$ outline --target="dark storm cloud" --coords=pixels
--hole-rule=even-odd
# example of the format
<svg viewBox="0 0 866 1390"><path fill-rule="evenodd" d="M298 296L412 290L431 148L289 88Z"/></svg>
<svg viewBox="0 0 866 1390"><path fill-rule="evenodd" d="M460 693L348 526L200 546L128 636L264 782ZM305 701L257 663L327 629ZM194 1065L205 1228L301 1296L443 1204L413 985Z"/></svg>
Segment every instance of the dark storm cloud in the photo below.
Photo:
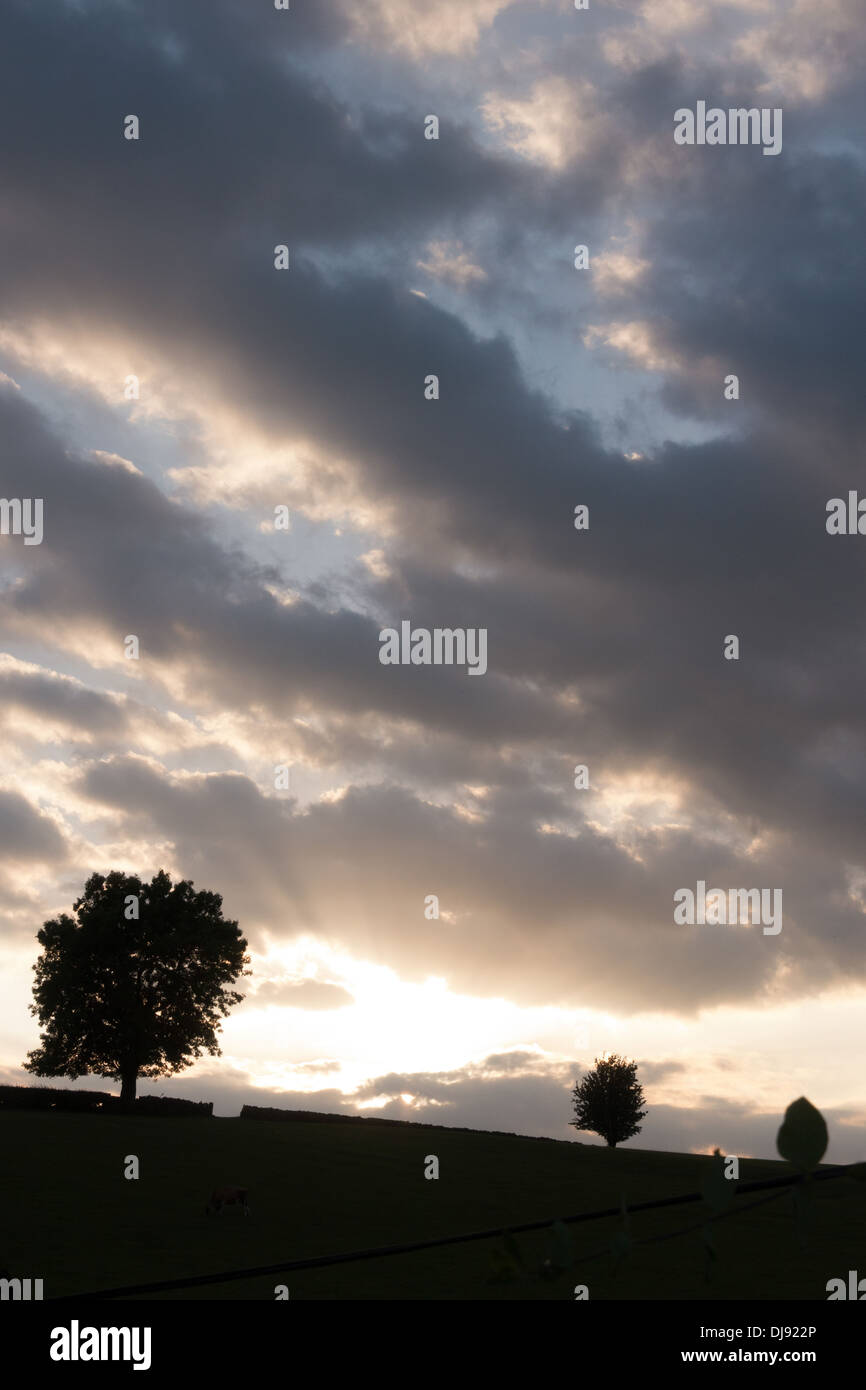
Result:
<svg viewBox="0 0 866 1390"><path fill-rule="evenodd" d="M220 359L231 358L230 380L220 383L244 398L258 421L278 433L301 425L359 461L367 496L391 499L401 510L401 538L409 545L435 531L438 551L509 556L509 562L555 561L574 570L575 546L567 524L576 491L603 511L616 509L616 539L606 536L603 550L584 537L580 568L626 576L624 566L658 584L667 568L678 584L684 565L700 562L704 582L715 551L706 545L706 528L720 525L713 503L712 458L690 454L639 474L597 447L587 421L574 419L564 431L542 398L525 391L513 356L503 342L480 344L455 320L380 284L347 280L334 287L300 265L274 295L275 277L265 256L255 263L230 240L203 251L183 223L183 200L170 195L160 226L174 244L171 265L153 260L153 218L142 216L123 241L139 269L135 277L118 264L115 274L93 256L92 228L64 228L64 277L73 272L95 315L135 322L138 334L154 333L182 362L207 361L209 342L221 344ZM716 465L729 516L738 516L745 568L738 571L743 586L758 563L766 569L766 529L801 549L799 529L778 499L785 458L770 463L757 513L754 506L754 449L732 454L722 447ZM729 202L746 218L759 197L790 224L790 207L768 183L767 162L729 160L720 168L744 170ZM33 278L21 263L5 294L45 295L52 258L38 254L36 226L17 250L32 257ZM635 109L660 121L677 67L633 81ZM672 261L672 270L652 278L661 284L651 308L658 321L679 308ZM83 205L89 225L108 189L101 186L99 147L89 153L91 200ZM418 388L427 370L445 362L443 400L431 409ZM171 170L162 152L151 170L166 195L172 193ZM786 233L793 276L802 278L810 263L811 246L797 263L791 232ZM695 215L707 217L708 187L695 175L686 185L702 194ZM701 498L694 502L684 473L701 469ZM676 206L659 232L663 256L666 227L679 237ZM230 149L262 144L242 127ZM718 301L735 302L713 285L712 321L719 322ZM327 150L316 150L317 167L335 168ZM130 198L147 180L138 170L131 179ZM449 176L448 207L455 208L457 183ZM190 261L193 247L205 259L199 275ZM812 564L793 566L793 578L810 575ZM109 144L115 161L129 153L117 142ZM211 294L210 272L219 273L221 292ZM817 227L828 245L838 226ZM818 272L834 260L819 249ZM843 183L833 190L837 207L847 191ZM795 180L786 165L772 177ZM357 217L335 219L357 230ZM795 301L782 283L782 304ZM226 187L244 188L221 172ZM696 345L690 339L680 346L691 355ZM365 206L376 204L366 183ZM753 489L738 497L737 481ZM195 197L195 216L208 202ZM799 485L788 477L786 494ZM767 244L777 245L768 224ZM807 499L823 507L823 495Z"/></svg>
<svg viewBox="0 0 866 1390"><path fill-rule="evenodd" d="M791 148L776 159L743 159L741 150L728 147L717 161L698 161L692 148L680 152L691 164L684 184L646 228L640 251L651 261L652 271L615 303L615 318L650 321L660 350L682 359L684 371L667 386L666 399L673 407L732 426L734 406L722 398L722 379L729 371L739 376L742 409L770 419L792 456L795 470L819 471L824 480L856 484L860 473L854 443L864 424L862 322L866 297L866 251L856 231L866 215L866 179L862 163L849 154L819 155L797 144L797 131L810 117L803 112L785 133ZM719 364L710 380L690 369L704 358Z"/></svg>
<svg viewBox="0 0 866 1390"><path fill-rule="evenodd" d="M0 595L0 616L19 634L56 632L61 646L65 628L79 635L92 626L116 638L119 660L127 633L140 639L142 668L158 682L160 660L186 666L190 692L207 704L244 708L261 700L280 713L296 704L361 712L366 710L453 727L465 736L482 732L489 741L511 734L529 735L543 715L539 696L486 675L483 695L464 669L430 668L419 681L417 668L386 668L379 661L379 624L347 610L330 613L303 601L289 607L279 604L264 587L277 573L224 550L209 536L204 522L190 510L169 502L153 484L136 473L67 456L35 411L11 390L0 387L0 411L6 445L0 463L2 495L43 497L46 534L41 546L25 547L21 538L7 538L2 554L11 573L20 569L21 582Z"/></svg>
<svg viewBox="0 0 866 1390"><path fill-rule="evenodd" d="M363 239L370 216L405 238L414 217L431 233L438 208L453 219L493 198L501 222L510 221L509 199L524 220L538 208L526 185L539 177L523 163L480 154L467 136L419 144L402 112L386 117L395 154L373 155L330 98L275 65L273 14L257 29L227 5L196 29L183 62L171 62L158 47L162 11L106 10L85 26L70 13L47 37L21 10L15 10L4 89L15 102L23 137L8 155L7 182L29 193L26 170L38 154L45 170L38 214L28 225L28 198L19 202L2 293L8 314L31 312L40 301L62 317L72 286L97 320L116 318L185 348L178 327L188 323L189 353L237 333L258 408L274 417L274 376L283 402L273 427L301 418L338 443L332 402L317 406L325 382L341 400L352 437L395 458L403 439L376 436L358 398L365 395L378 410L385 380L391 397L381 414L399 423L411 395L392 367L403 360L413 386L430 366L433 343L405 358L392 327L380 335L377 308L370 297L340 300L338 322L323 304L321 316L291 292L292 334L263 248L284 237L295 248L346 236ZM762 160L757 150L674 150L669 139L672 107L715 80L716 70L669 59L616 82L616 121L605 153L612 164L644 132L659 132L674 195L646 238L654 263L649 289L624 300L622 308L642 307L686 358L736 350L752 384L751 400L773 401L772 380L785 395L775 402L786 411L809 399L814 412L836 387L849 399L858 379L852 359L863 251L850 229L858 225L863 183L850 161L795 152L783 160ZM132 149L111 126L109 112L129 108L136 85L153 110L154 131ZM236 88L255 82L256 106L228 101L216 55L232 51ZM333 347L365 323L363 353L342 372ZM530 414L516 437L534 440L534 454L550 458L549 443ZM521 422L521 402L489 440L490 457ZM37 43L45 88L20 80ZM54 146L43 137L57 103L67 138ZM507 363L497 365L499 405L513 394ZM569 173L550 200L548 223L566 195ZM64 225L54 225L45 200L62 199ZM838 317L829 346L820 331L830 307ZM470 377L479 413L491 414L485 394ZM89 196L69 201L69 182L78 177ZM400 492L422 492L408 473L401 472ZM390 346L390 363L375 360L380 337ZM443 351L455 376L464 377L462 362ZM506 496L491 519L515 513ZM284 191L277 169L291 169L291 188ZM475 465L472 478L486 488L484 465ZM98 66L105 47L112 48L114 64ZM356 399L346 398L348 375L357 381ZM378 462L370 459L368 483L375 487ZM39 104L31 119L20 119L28 103ZM419 471L429 478L429 460L418 457ZM809 392L798 389L808 367ZM59 236L63 258L50 253Z"/></svg>
<svg viewBox="0 0 866 1390"><path fill-rule="evenodd" d="M111 625L122 617L150 617L146 638L160 646L160 628L170 632L175 595L185 591L190 607L203 603L209 583L234 594L255 586L254 572L260 580L264 571L242 566L239 557L229 557L207 535L205 524L190 512L174 506L147 480L122 468L93 463L67 454L38 412L12 390L0 385L4 443L0 479L4 497L38 497L44 500L44 535L42 545L27 547L15 536L4 541L2 554L8 569L20 568L24 581L21 592L5 595L6 603L22 621L86 621L96 609ZM147 574L146 597L140 578Z"/></svg>
<svg viewBox="0 0 866 1390"><path fill-rule="evenodd" d="M319 246L407 232L410 224L428 235L439 220L504 199L514 207L542 182L537 174L481 150L467 130L451 125L447 141L423 140L423 111L384 111L373 103L355 116L306 67L279 16L259 10L254 23L241 6L148 5L106 6L84 19L73 11L55 14L50 27L39 23L28 6L12 4L0 64L0 113L16 120L20 137L3 148L4 172L20 191L19 214L25 215L24 194L32 194L33 161L41 168L38 191L45 232L62 238L67 272L75 260L76 297L85 276L102 304L109 304L124 278L148 284L161 272L166 299L188 287L196 298L218 265L227 266L245 244L256 256L278 241ZM123 139L123 118L130 112L140 117L142 136L138 143ZM36 269L23 239L15 238L16 253ZM181 47L181 57L171 57L169 36Z"/></svg>
<svg viewBox="0 0 866 1390"><path fill-rule="evenodd" d="M6 708L26 711L51 724L63 727L67 730L110 740L128 729L128 714L117 699L69 680L63 680L46 671L29 671L0 666L0 714Z"/></svg>
<svg viewBox="0 0 866 1390"><path fill-rule="evenodd" d="M21 747L51 744L97 746L102 756L158 748L170 761L180 754L186 767L192 770L202 762L211 770L237 758L232 749L217 739L201 735L193 723L123 694L90 689L81 682L44 668L30 669L0 662L0 726Z"/></svg>
<svg viewBox="0 0 866 1390"><path fill-rule="evenodd" d="M631 853L585 821L576 836L540 834L515 795L492 800L484 820L474 825L449 808L432 806L398 788L352 788L338 801L318 803L301 812L293 803L268 796L241 775L170 779L143 759L112 759L89 765L77 789L123 824L127 834L170 840L183 873L223 894L227 915L238 917L255 945L262 934L288 941L309 930L364 959L387 964L411 980L441 974L457 991L536 1004L590 1005L600 999L626 1012L661 1008L692 1015L704 1006L761 998L768 988L806 994L856 978L862 971L862 911L832 876L836 867L799 845L771 846L745 860L710 833L701 838L680 831L637 835ZM673 893L700 880L715 888L784 886L782 933L765 937L761 927L675 925ZM437 893L443 919L425 920L425 897Z"/></svg>
<svg viewBox="0 0 866 1390"><path fill-rule="evenodd" d="M496 669L515 677L530 672L548 694L563 687L579 693L580 704L571 709L568 729L546 745L587 764L602 779L636 765L690 779L694 809L712 804L750 824L806 837L812 849L859 858L866 801L866 728L858 694L866 679L863 645L852 639L852 614L865 597L855 540L826 536L820 483L799 502L780 471L777 491L748 471L749 456L740 450L708 447L668 451L670 461L653 477L661 495L650 496L645 475L617 507L593 512L604 534L588 553L575 538L576 554L591 553L611 574L596 586L585 572L579 584L523 582L513 573L473 585L473 613L485 613ZM418 622L456 606L463 582L411 566L405 573ZM742 641L739 664L722 658L723 639L733 632ZM564 786L567 767L547 769ZM672 560L679 560L679 573L664 573Z"/></svg>
<svg viewBox="0 0 866 1390"><path fill-rule="evenodd" d="M830 593L863 587L851 546L824 533L821 489L788 480L768 448L760 488L755 486L754 456L740 446L670 447L651 470L613 464L594 476L578 473L570 494L589 498L595 529L580 537L569 531L564 494L555 506L549 480L539 471L533 495L580 559L581 589L530 573L524 586L465 581L437 571L404 568L413 617L433 627L444 612L490 630L491 671L482 683L455 679L455 672L381 669L377 661L377 626L353 613L326 614L306 602L283 608L261 587L269 572L227 555L208 539L200 520L163 499L153 485L122 470L70 463L39 433L10 450L3 482L9 494L37 481L67 525L25 556L35 579L7 597L10 614L58 628L91 618L119 633L137 631L145 653L191 663L187 679L198 698L247 703L252 697L284 710L299 698L333 709L378 710L493 742L505 736L531 738L536 728L600 761L665 745L671 762L716 787L733 810L769 820L794 816L799 827L857 839L850 811L862 807L862 785L829 761L819 713L831 713L854 749L863 742L862 715L850 693L862 682L862 652L851 642L846 610L830 602ZM519 684L527 674L540 682L580 684L584 711L568 714ZM523 529L525 553L540 548L545 530L500 491L490 505L502 508L513 533ZM447 497L467 529L484 506L456 477ZM739 632L750 662L726 669L719 652L728 631ZM377 595L382 608L406 612L396 592ZM30 417L14 398L8 407L22 429ZM547 545L546 560L567 555L565 541ZM497 680L497 669L516 679L510 690ZM484 548L486 521L482 518L476 545ZM805 775L812 781L808 798L799 790ZM777 602L782 572L787 603ZM154 576L143 591L137 573Z"/></svg>
<svg viewBox="0 0 866 1390"><path fill-rule="evenodd" d="M17 6L0 72L0 100L23 134L2 156L11 212L1 234L0 309L13 324L41 317L123 335L240 410L276 443L311 436L343 463L313 484L339 510L344 468L365 499L392 510L391 580L360 582L357 597L389 621L488 627L491 672L480 681L452 672L382 669L377 660L377 621L318 601L281 606L264 587L283 576L216 545L202 520L138 476L65 457L31 411L7 398L4 495L46 495L45 545L3 551L15 577L2 602L12 631L138 633L144 654L182 671L185 693L207 706L415 721L422 750L406 750L405 773L435 777L438 737L447 735L449 768L460 765L511 794L491 797L489 818L473 825L398 788L369 788L297 816L239 776L172 784L152 767L126 760L92 766L82 786L131 826L174 841L185 872L206 874L261 926L283 909L410 973L440 970L460 989L685 1009L761 993L783 964L788 988L808 991L862 972L862 911L847 895L846 870L861 863L864 792L863 646L856 635L864 583L856 538L827 538L823 508L849 456L823 457L820 429L855 434L862 242L847 235L862 210L862 183L850 160L799 152L765 160L758 151L673 151L682 157L669 208L648 213L651 278L616 303L616 317L644 317L683 364L668 374L669 399L705 412L689 364L702 356L737 358L744 394L740 437L698 446L667 446L637 468L603 447L589 416L562 413L526 383L506 338L481 341L458 319L373 276L318 272L303 251L394 237L413 245L471 214L557 220L573 194L514 160L483 155L466 131L425 149L417 113L353 118L320 87L276 67L257 34L226 5L197 48L173 61L138 11L102 11L88 30L67 18L45 31ZM638 857L599 830L557 787L515 786L513 748L539 756L567 783L566 760L589 762L593 783L636 764L688 780L697 829L635 830ZM787 921L781 939L673 927L670 895L700 878L716 886L783 886ZM620 95L631 116L612 137L611 169L641 121L659 131L687 95L682 63L642 72ZM455 905L458 929L422 920L424 892ZM282 240L301 253L287 276L272 271L271 246ZM138 146L122 140L120 120L132 109L144 122ZM539 815L577 827L577 838L538 834ZM722 639L740 634L744 659L723 662ZM441 400L422 399L426 373L441 374ZM573 531L575 503L590 506L591 530ZM708 831L711 813L729 831L727 847ZM216 62L240 36L234 67ZM38 49L39 83L23 76Z"/></svg>
<svg viewBox="0 0 866 1390"><path fill-rule="evenodd" d="M422 1075L409 1074L396 1080L402 1083L402 1092L413 1096L413 1102L401 1101L399 1092L374 1112L377 1116L440 1125L570 1139L575 1132L568 1128L569 1104L567 1090L556 1080L542 1077L513 1079L508 1077L454 1081L442 1085ZM388 1093L371 1082L364 1090L365 1095L370 1088L377 1097Z"/></svg>
<svg viewBox="0 0 866 1390"><path fill-rule="evenodd" d="M613 141L645 152L646 182L632 181L633 207L638 227L633 250L650 263L647 274L621 285L617 296L580 303L591 322L647 322L660 356L675 356L678 366L662 385L667 406L729 428L741 425L735 414L763 416L791 456L792 468L857 481L856 441L864 424L862 325L866 278L866 250L858 233L866 211L866 169L858 152L866 132L866 106L861 79L863 34L857 3L836 6L835 21L846 20L850 43L818 21L816 39L832 46L832 81L823 100L804 99L794 75L799 67L803 86L812 67L818 91L827 56L809 48L809 22L790 25L772 5L765 18L775 29L773 49L759 56L753 46L737 51L746 31L742 16L726 19L735 41L723 60L711 43L686 52L674 44L664 56L651 54L631 72L605 75L605 109L616 113ZM767 158L758 148L673 146L673 113L700 100L726 108L782 108L784 137L781 154ZM723 399L722 380L729 371L740 376L741 402L737 407ZM716 43L726 18L713 16ZM660 173L664 179L664 198L655 197Z"/></svg>
<svg viewBox="0 0 866 1390"><path fill-rule="evenodd" d="M66 858L66 846L64 838L50 818L40 811L18 792L0 789L0 861L29 861L56 862Z"/></svg>

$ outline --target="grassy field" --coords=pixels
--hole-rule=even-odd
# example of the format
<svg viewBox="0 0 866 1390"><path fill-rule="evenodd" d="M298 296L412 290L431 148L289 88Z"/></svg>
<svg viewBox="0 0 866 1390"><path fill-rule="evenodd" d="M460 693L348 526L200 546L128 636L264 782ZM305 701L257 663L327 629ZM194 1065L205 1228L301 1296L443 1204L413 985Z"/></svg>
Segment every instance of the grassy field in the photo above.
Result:
<svg viewBox="0 0 866 1390"><path fill-rule="evenodd" d="M0 1261L13 1275L43 1277L48 1296L271 1263L568 1215L698 1190L710 1160L702 1156L603 1147L446 1129L205 1119L136 1118L8 1111L0 1114ZM805 1250L798 1242L789 1193L754 1211L734 1215L714 1227L718 1257L709 1283L698 1231L635 1249L617 1273L606 1249L620 1222L608 1219L571 1228L578 1258L575 1269L553 1283L529 1276L508 1284L489 1283L495 1240L160 1295L174 1299L273 1299L275 1284L287 1283L292 1299L572 1299L575 1284L588 1284L590 1299L826 1299L826 1281L859 1266L865 1274L866 1185L844 1178L817 1186L812 1232ZM631 1234L637 1240L677 1230L701 1219L696 1205L632 1215ZM212 1186L240 1184L250 1188L251 1216L231 1207L219 1219L203 1215ZM517 1239L526 1264L534 1271L548 1251L546 1234ZM740 1181L785 1174L787 1164L743 1160ZM140 1159L140 1180L123 1179L124 1158L132 1153ZM439 1157L440 1180L424 1180L424 1158L431 1153Z"/></svg>

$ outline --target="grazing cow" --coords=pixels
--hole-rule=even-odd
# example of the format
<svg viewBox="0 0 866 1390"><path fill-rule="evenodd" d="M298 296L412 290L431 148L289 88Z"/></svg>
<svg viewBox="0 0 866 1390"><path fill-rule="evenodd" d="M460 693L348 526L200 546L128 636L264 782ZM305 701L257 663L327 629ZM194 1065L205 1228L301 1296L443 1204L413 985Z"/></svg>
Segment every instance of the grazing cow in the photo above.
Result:
<svg viewBox="0 0 866 1390"><path fill-rule="evenodd" d="M247 1189L231 1186L214 1189L205 1209L205 1214L209 1215L213 1212L221 1215L225 1205L241 1204L245 1216L249 1216L248 1195Z"/></svg>

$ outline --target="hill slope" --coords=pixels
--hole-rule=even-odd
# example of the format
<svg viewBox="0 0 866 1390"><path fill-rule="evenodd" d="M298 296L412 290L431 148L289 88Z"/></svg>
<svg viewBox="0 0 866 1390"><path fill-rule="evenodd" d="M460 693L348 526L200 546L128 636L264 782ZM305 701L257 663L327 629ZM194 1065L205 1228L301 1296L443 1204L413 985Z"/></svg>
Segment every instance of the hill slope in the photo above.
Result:
<svg viewBox="0 0 866 1390"><path fill-rule="evenodd" d="M259 1265L563 1216L694 1191L701 1185L709 1160L702 1156L600 1147L440 1128L409 1128L215 1119L170 1119L11 1112L0 1115L0 1174L4 1199L0 1213L0 1261L14 1276L44 1278L46 1296ZM863 1262L858 1230L866 1229L866 1185L844 1178L818 1186L809 1248L798 1245L790 1193L714 1226L718 1255L709 1284L699 1231L637 1248L616 1275L609 1254L590 1259L553 1283L530 1277L506 1284L488 1283L495 1240L160 1295L167 1298L272 1299L276 1283L287 1283L292 1299L571 1299L575 1283L588 1284L590 1299L826 1299L825 1283ZM697 1223L703 1215L697 1205L632 1215L631 1234L637 1241ZM212 1187L230 1182L249 1187L251 1217L232 1207L220 1218L205 1218L204 1205ZM606 1250L620 1221L607 1219L570 1228L578 1256ZM541 1234L517 1238L521 1254L533 1272L547 1253L548 1237ZM782 1175L787 1164L743 1160L740 1180ZM141 1163L139 1181L123 1178L125 1157L134 1153ZM424 1161L432 1153L439 1158L440 1179L424 1180Z"/></svg>

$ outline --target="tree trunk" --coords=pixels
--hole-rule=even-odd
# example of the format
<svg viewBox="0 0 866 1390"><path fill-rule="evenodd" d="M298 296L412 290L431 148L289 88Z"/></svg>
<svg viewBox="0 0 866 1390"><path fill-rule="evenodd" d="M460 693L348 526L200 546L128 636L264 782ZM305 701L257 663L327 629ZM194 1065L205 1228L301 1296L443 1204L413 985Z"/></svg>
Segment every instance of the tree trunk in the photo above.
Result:
<svg viewBox="0 0 866 1390"><path fill-rule="evenodd" d="M616 1141L607 1140L607 1146L610 1147L616 1147Z"/></svg>
<svg viewBox="0 0 866 1390"><path fill-rule="evenodd" d="M130 1109L134 1107L136 1096L137 1070L133 1070L122 1073L121 1105Z"/></svg>

